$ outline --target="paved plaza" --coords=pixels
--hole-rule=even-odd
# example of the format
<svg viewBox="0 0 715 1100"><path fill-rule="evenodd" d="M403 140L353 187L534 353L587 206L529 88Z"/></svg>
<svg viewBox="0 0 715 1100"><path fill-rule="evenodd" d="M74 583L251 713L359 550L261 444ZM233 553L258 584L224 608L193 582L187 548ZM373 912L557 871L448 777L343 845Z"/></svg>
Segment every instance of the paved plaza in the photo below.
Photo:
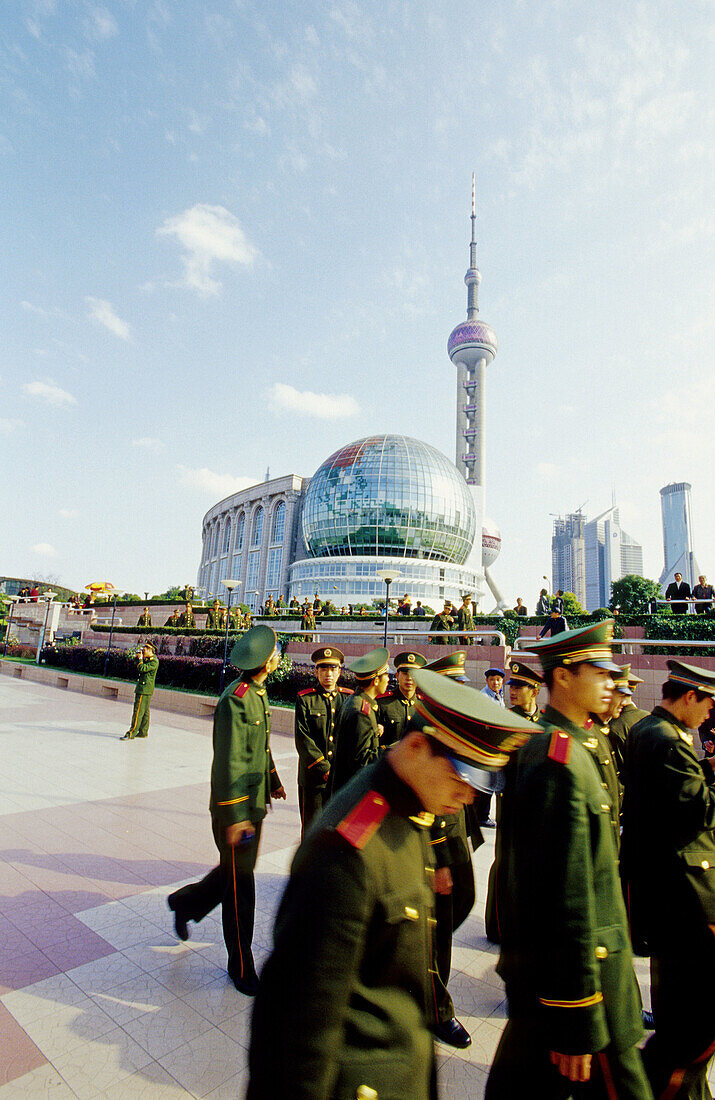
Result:
<svg viewBox="0 0 715 1100"><path fill-rule="evenodd" d="M237 992L227 977L219 910L196 927L186 945L176 940L165 897L172 889L203 874L216 860L207 807L211 746L211 722L155 711L148 741L119 742L131 714L127 705L0 676L0 1072L0 1100L12 1097L94 1098L243 1097L252 1001ZM475 859L478 887L476 910L456 935L451 990L459 1016L474 1040L467 1052L438 1047L440 1096L445 1100L482 1098L486 1076L505 1018L504 992L494 969L496 951L485 939L482 917L485 883L493 852L493 832ZM299 834L296 788L297 757L290 736L272 737L273 756L289 797L266 819L257 874L256 959L259 969L269 950L273 918ZM647 964L636 961L647 1004Z"/></svg>

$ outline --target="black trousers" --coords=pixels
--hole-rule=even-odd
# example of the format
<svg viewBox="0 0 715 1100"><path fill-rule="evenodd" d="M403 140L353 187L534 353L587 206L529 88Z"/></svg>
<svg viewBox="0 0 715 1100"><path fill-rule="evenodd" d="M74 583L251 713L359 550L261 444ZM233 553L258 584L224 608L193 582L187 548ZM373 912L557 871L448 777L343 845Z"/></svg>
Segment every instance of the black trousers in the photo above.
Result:
<svg viewBox="0 0 715 1100"><path fill-rule="evenodd" d="M252 946L255 912L255 889L254 870L258 853L262 822L254 822L255 836L250 843L235 847L228 846L223 842L224 829L214 823L214 837L220 854L220 863L201 880L182 888L170 895L172 907L186 920L199 922L221 902L223 933L228 956L227 970L232 979L248 981L256 977Z"/></svg>
<svg viewBox="0 0 715 1100"><path fill-rule="evenodd" d="M656 1100L713 1100L707 1080L708 1065L715 1051L715 935L706 924L693 935L680 935L674 928L672 937L680 939L668 952L651 957L651 995L656 1029L645 1045L643 1059Z"/></svg>
<svg viewBox="0 0 715 1100"><path fill-rule="evenodd" d="M329 797L325 785L317 788L306 786L298 786L298 799L301 822L301 840L315 817L319 814Z"/></svg>
<svg viewBox="0 0 715 1100"><path fill-rule="evenodd" d="M634 1046L618 1053L609 1046L605 1051L593 1055L590 1081L576 1084L563 1077L550 1061L549 1052L540 1040L538 1024L529 1017L511 1017L508 1021L495 1055L484 1094L485 1100L519 1100L523 1097L532 1100L565 1100L569 1097L579 1100L651 1100L652 1095L638 1049Z"/></svg>
<svg viewBox="0 0 715 1100"><path fill-rule="evenodd" d="M435 1016L440 1023L452 1019L455 1015L454 1005L447 988L451 969L452 944L453 934L461 925L472 910L475 900L475 880L471 859L450 866L454 886L450 895L435 894L435 915L436 919L435 946L436 973L432 975Z"/></svg>

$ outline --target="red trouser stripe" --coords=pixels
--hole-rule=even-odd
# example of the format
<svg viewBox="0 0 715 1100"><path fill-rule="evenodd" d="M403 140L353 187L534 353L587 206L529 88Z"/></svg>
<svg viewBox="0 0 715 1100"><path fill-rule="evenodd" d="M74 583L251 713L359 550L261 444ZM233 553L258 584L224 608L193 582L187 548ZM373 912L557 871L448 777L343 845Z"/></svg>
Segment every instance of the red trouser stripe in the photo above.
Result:
<svg viewBox="0 0 715 1100"><path fill-rule="evenodd" d="M613 1078L610 1066L606 1055L601 1051L597 1056L606 1091L608 1100L618 1100L618 1095Z"/></svg>
<svg viewBox="0 0 715 1100"><path fill-rule="evenodd" d="M239 949L241 977L242 979L244 975L244 967L243 958L240 940L240 932L237 908L237 889L235 863L235 849L231 847L232 857L233 883L234 899L234 906L236 925L236 936Z"/></svg>

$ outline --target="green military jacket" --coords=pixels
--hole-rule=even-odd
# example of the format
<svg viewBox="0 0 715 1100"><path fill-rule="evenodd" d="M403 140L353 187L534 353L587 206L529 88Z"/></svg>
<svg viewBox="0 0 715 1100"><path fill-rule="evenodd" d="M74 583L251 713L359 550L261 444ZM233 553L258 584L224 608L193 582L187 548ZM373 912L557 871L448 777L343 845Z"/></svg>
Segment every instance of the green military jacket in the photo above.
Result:
<svg viewBox="0 0 715 1100"><path fill-rule="evenodd" d="M469 839L475 852L485 842L476 815L468 814L468 808L462 807L457 814L448 814L436 816L430 830L430 843L437 868L470 862L471 858L469 847Z"/></svg>
<svg viewBox="0 0 715 1100"><path fill-rule="evenodd" d="M377 703L370 697L361 691L348 698L341 711L336 727L336 748L330 783L330 792L334 793L362 768L371 763L379 756L380 746L377 715L378 711Z"/></svg>
<svg viewBox="0 0 715 1100"><path fill-rule="evenodd" d="M355 1100L361 1085L373 1090L380 1100L432 1100L436 1097L431 1019L430 972L433 954L433 873L425 829L420 823L420 806L413 791L394 774L387 755L363 770L328 803L296 854L275 925L273 951L263 970L253 1013L247 1100L281 1097L300 1100Z"/></svg>
<svg viewBox="0 0 715 1100"><path fill-rule="evenodd" d="M537 706L536 710L530 714L523 707L516 705L510 708L512 712L536 724L541 722L542 713Z"/></svg>
<svg viewBox="0 0 715 1100"><path fill-rule="evenodd" d="M628 738L624 767L624 793L622 871L628 890L631 922L635 948L645 954L662 954L675 937L683 941L706 924L715 924L715 779L710 763L699 760L692 745L692 734L664 708L656 707Z"/></svg>
<svg viewBox="0 0 715 1100"><path fill-rule="evenodd" d="M416 695L407 700L397 686L394 691L386 693L377 699L378 713L378 723L383 725L383 733L380 739L381 748L385 749L400 740L406 730L409 720L415 712Z"/></svg>
<svg viewBox="0 0 715 1100"><path fill-rule="evenodd" d="M473 613L470 606L469 610L463 606L458 609L457 616L457 623L459 628L463 630L472 631L474 630L474 622Z"/></svg>
<svg viewBox="0 0 715 1100"><path fill-rule="evenodd" d="M224 615L225 609L221 607L217 608L211 607L208 612L206 623L206 630L217 630L225 628L225 620Z"/></svg>
<svg viewBox="0 0 715 1100"><path fill-rule="evenodd" d="M152 627L152 621L150 613L146 612L141 615L138 620L137 626L142 627Z"/></svg>
<svg viewBox="0 0 715 1100"><path fill-rule="evenodd" d="M439 630L453 630L454 626L454 619L442 612L435 615L432 620L430 626L430 631ZM454 639L450 636L440 635L431 635L430 640L437 644L454 644Z"/></svg>
<svg viewBox="0 0 715 1100"><path fill-rule="evenodd" d="M543 719L543 732L536 732L507 764L500 816L501 864L497 869L496 892L502 948L497 970L506 983L510 1014L531 1018L542 1036L545 1048L567 1054L595 1053L611 1043L618 1052L629 1048L642 1037L641 1002L634 972L612 823L612 808L594 755L584 746L591 732L576 726L547 706Z"/></svg>
<svg viewBox="0 0 715 1100"><path fill-rule="evenodd" d="M179 614L179 626L189 629L192 629L196 627L195 617L192 609L188 612L185 611Z"/></svg>
<svg viewBox="0 0 715 1100"><path fill-rule="evenodd" d="M644 718L649 717L649 712L637 707L633 704L626 704L623 708L620 715L609 722L608 738L612 749L614 762L618 775L622 794L622 786L623 780L622 776L626 742L631 729Z"/></svg>
<svg viewBox="0 0 715 1100"><path fill-rule="evenodd" d="M210 811L215 824L225 826L244 821L258 822L265 816L271 793L282 786L272 759L269 745L270 711L265 688L257 685L251 680L235 680L225 689L216 706L213 729L213 758L211 777Z"/></svg>
<svg viewBox="0 0 715 1100"><path fill-rule="evenodd" d="M339 685L333 693L326 693L319 685L299 691L296 701L294 729L295 742L299 759L298 782L300 786L321 789L326 786L335 751L335 727L346 698L353 695L353 690Z"/></svg>
<svg viewBox="0 0 715 1100"><path fill-rule="evenodd" d="M155 688L155 682L159 664L159 660L155 657L147 661L139 661L138 666L138 676L135 691L135 695L146 695L151 696Z"/></svg>

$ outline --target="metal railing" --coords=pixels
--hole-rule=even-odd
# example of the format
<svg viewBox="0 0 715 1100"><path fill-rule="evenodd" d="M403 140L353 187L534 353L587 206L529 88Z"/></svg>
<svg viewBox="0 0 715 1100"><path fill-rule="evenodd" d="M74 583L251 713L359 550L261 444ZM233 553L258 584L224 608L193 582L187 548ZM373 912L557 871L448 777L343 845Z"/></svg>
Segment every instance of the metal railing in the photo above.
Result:
<svg viewBox="0 0 715 1100"><path fill-rule="evenodd" d="M461 638L474 638L476 644L485 644L484 639L497 639L496 645L506 647L507 643L504 633L497 630L461 631L428 630L420 631L414 630L402 631L388 627L388 635L392 636L393 644L405 644L405 638L409 642L420 637L426 641L430 638L440 638L434 644L459 646ZM360 637L370 638L375 637L382 639L384 635L384 628L359 630L324 629L320 627L293 630L279 629L280 634L288 634L296 638L308 636L318 642L327 637L341 637L348 641ZM447 637L450 641L441 641Z"/></svg>
<svg viewBox="0 0 715 1100"><path fill-rule="evenodd" d="M669 639L614 638L611 644L614 649L624 654L632 654L637 652L637 647L696 648L715 649L715 641L695 639L681 639L677 640ZM514 641L513 652L536 658L536 653L529 653L528 646L538 640L534 637L519 637Z"/></svg>

